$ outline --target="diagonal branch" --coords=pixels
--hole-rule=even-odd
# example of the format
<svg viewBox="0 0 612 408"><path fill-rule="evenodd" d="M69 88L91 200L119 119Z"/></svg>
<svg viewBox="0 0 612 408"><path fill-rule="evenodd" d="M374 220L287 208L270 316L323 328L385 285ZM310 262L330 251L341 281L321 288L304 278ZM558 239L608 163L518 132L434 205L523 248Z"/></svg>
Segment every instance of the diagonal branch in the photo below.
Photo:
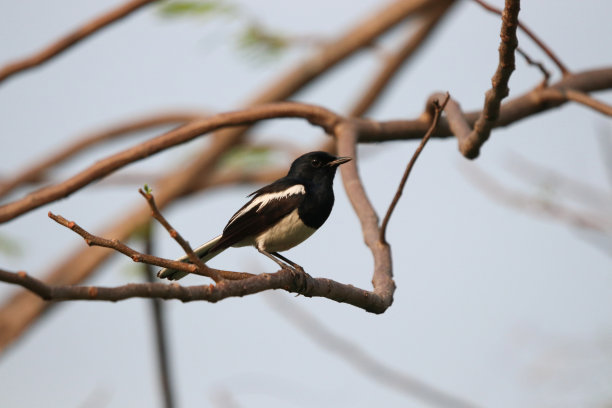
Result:
<svg viewBox="0 0 612 408"><path fill-rule="evenodd" d="M166 229L169 234L182 248L188 256L192 264L197 266L201 273L200 274L212 278L216 283L223 279L215 270L206 266L198 256L194 252L189 244L168 222L158 209L153 196L150 192L146 192L139 188L139 193L146 199L148 204L151 209L153 218L154 218Z"/></svg>
<svg viewBox="0 0 612 408"><path fill-rule="evenodd" d="M489 136L491 130L499 115L501 102L509 93L508 83L511 75L515 68L515 61L514 52L518 44L516 34L520 4L520 0L506 0L504 10L502 14L501 42L499 49L499 63L495 74L492 79L492 88L486 92L484 105L482 113L474 125L474 128L463 143L460 144L460 149L463 155L468 158L473 159L479 155L480 147L485 143Z"/></svg>
<svg viewBox="0 0 612 408"><path fill-rule="evenodd" d="M227 127L249 125L261 120L285 117L300 117L327 130L331 129L339 119L339 116L328 110L312 105L292 103L280 103L257 106L240 111L219 114L206 118L194 121L159 136L101 160L64 182L39 189L16 201L0 206L0 222L5 222L42 205L64 197L113 172L131 163L146 158L169 148L192 140L203 134Z"/></svg>
<svg viewBox="0 0 612 408"><path fill-rule="evenodd" d="M447 13L449 9L455 2L452 0L442 0L438 6L424 12L419 26L416 32L412 33L398 49L384 59L384 63L375 77L368 85L356 104L350 110L347 116L363 116L374 104L382 95L396 75L406 64L411 58L424 44L432 32L439 24L442 19Z"/></svg>
<svg viewBox="0 0 612 408"><path fill-rule="evenodd" d="M571 89L567 89L561 91L563 95L567 100L575 102L581 104L599 112L607 116L612 116L612 106L611 106L592 97L586 93Z"/></svg>
<svg viewBox="0 0 612 408"><path fill-rule="evenodd" d="M48 216L59 224L71 230L79 235L84 239L88 246L97 246L112 249L129 257L135 262L144 263L165 268L169 268L200 275L208 277L212 275L218 276L222 276L226 279L233 280L240 280L252 276L252 274L227 271L213 269L205 266L203 271L198 264L186 263L157 257L152 255L144 254L135 250L116 239L107 239L91 234L73 221L69 221L60 215L49 212Z"/></svg>
<svg viewBox="0 0 612 408"><path fill-rule="evenodd" d="M429 405L444 407L462 408L475 407L475 405L439 389L405 373L397 370L381 362L365 349L361 347L357 343L335 333L323 324L313 315L293 302L286 301L282 296L266 296L265 299L272 305L271 309L278 313L317 344L334 355L346 361L358 371L380 384L400 392L410 397L417 398Z"/></svg>
<svg viewBox="0 0 612 408"><path fill-rule="evenodd" d="M395 195L384 217L380 230L380 242L386 242L386 231L389 220L402 194L405 185L413 167L421 152L437 127L439 120L441 114L450 99L450 95L448 92L441 105L437 99L433 101L435 112L431 125L427 132L424 136L414 153L406 168Z"/></svg>
<svg viewBox="0 0 612 408"><path fill-rule="evenodd" d="M569 69L567 68L547 45L530 29L525 25L523 21L518 20L518 27L542 49L542 50L557 66L561 72L564 76L570 73ZM478 4L485 9L489 11L497 14L501 16L503 12L499 9L489 4L482 0L473 0Z"/></svg>
<svg viewBox="0 0 612 408"><path fill-rule="evenodd" d="M40 51L32 55L16 61L11 62L0 69L0 83L5 80L14 75L42 64L105 27L120 20L155 0L132 0L107 13L97 17L56 41Z"/></svg>
<svg viewBox="0 0 612 408"><path fill-rule="evenodd" d="M44 176L50 169L61 163L63 163L89 148L103 142L114 140L119 137L122 137L134 132L164 125L178 124L195 120L204 116L203 114L193 113L188 112L182 113L171 113L157 113L144 117L132 120L128 122L118 124L114 126L91 134L84 137L54 153L48 154L44 159L10 178L4 181L0 187L0 198L4 196L23 184L29 182L38 180Z"/></svg>

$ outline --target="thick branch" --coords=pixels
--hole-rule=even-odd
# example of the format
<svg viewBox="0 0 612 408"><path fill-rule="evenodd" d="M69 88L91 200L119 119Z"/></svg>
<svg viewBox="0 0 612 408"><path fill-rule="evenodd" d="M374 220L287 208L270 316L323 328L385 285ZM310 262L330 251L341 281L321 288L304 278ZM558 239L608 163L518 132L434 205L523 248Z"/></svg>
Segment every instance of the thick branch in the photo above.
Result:
<svg viewBox="0 0 612 408"><path fill-rule="evenodd" d="M337 115L323 108L310 105L291 103L283 103L259 106L244 110L235 112L224 113L191 122L185 125L99 161L80 173L61 183L42 188L29 194L22 199L0 206L0 222L5 222L42 205L65 197L91 183L129 164L147 157L174 146L190 141L203 134L225 127L248 125L266 119L286 117L300 117L320 126L325 130L330 131L339 119Z"/></svg>
<svg viewBox="0 0 612 408"><path fill-rule="evenodd" d="M28 57L9 63L0 69L0 83L11 76L44 63L79 42L107 26L118 21L144 6L155 0L132 0L107 13L96 18L63 37L42 50Z"/></svg>
<svg viewBox="0 0 612 408"><path fill-rule="evenodd" d="M365 191L357 170L357 155L356 142L358 138L357 129L349 123L343 122L336 129L336 137L338 141L338 155L353 157L353 161L349 162L340 169L344 186L350 201L360 221L365 243L372 253L374 260L374 269L372 281L374 291L368 295L373 299L377 299L383 305L385 309L391 306L395 289L392 270L391 253L389 245L380 240L380 231L378 225L378 217Z"/></svg>
<svg viewBox="0 0 612 408"><path fill-rule="evenodd" d="M492 127L502 127L510 125L537 114L550 110L567 103L569 99L564 95L564 91L569 89L586 93L612 89L612 67L604 68L569 74L559 81L546 88L538 87L501 105L499 117ZM431 95L426 103L426 111L420 118L411 120L398 120L382 122L372 122L370 126L362 125L359 139L359 143L373 143L394 140L407 140L420 139L429 126L433 112L429 111L433 100L442 98L444 94L436 93ZM459 129L470 129L481 115L483 111L473 111L462 114L457 102L451 99L445 109L446 117L441 118L439 126L431 137L450 137L456 134L452 126L455 126ZM451 110L454 108L458 115L451 115ZM456 118L454 123L451 117Z"/></svg>
<svg viewBox="0 0 612 408"><path fill-rule="evenodd" d="M280 289L310 297L324 297L337 302L349 304L373 313L382 313L389 307L382 303L378 297L372 296L371 292L324 278L315 278L305 275L305 282L299 282L295 279L294 272L289 270L281 270L275 273L266 273L254 276L238 281L224 280L215 285L180 286L176 284L154 283L133 283L116 287L61 285L51 286L23 272L11 272L0 269L0 281L20 285L44 299L50 301L86 300L109 301L119 301L134 298L149 298L176 299L184 302L199 301L217 302L230 297L240 297L272 289Z"/></svg>

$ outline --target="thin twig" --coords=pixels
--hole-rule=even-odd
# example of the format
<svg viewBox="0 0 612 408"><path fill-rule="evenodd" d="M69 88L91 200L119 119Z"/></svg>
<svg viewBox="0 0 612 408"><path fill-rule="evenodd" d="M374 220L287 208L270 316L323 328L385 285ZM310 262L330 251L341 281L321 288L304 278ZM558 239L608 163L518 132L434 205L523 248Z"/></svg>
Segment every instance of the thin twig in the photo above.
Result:
<svg viewBox="0 0 612 408"><path fill-rule="evenodd" d="M199 275L208 276L216 282L220 282L223 278L212 269L205 265L199 257L194 252L190 245L169 223L161 213L157 207L155 200L152 194L148 192L145 193L142 189L138 189L139 193L145 198L152 212L152 216L164 227L172 238L178 243L188 256L191 263L197 266L200 272Z"/></svg>
<svg viewBox="0 0 612 408"><path fill-rule="evenodd" d="M161 300L153 297L150 301L153 320L155 343L156 341L156 353L159 369L159 376L164 403L164 408L174 408L174 395L171 376L171 370L169 362L164 310L164 306ZM147 227L147 233L145 239L145 253L154 253L152 231L154 231L150 222ZM155 270L150 264L144 264L145 274L148 283L153 283L155 280Z"/></svg>
<svg viewBox="0 0 612 408"><path fill-rule="evenodd" d="M548 71L542 63L534 60L524 51L520 47L516 47L516 52L522 56L528 64L537 67L540 71L543 74L544 78L541 84L541 87L547 87L551 76L550 72Z"/></svg>
<svg viewBox="0 0 612 408"><path fill-rule="evenodd" d="M575 90L570 89L566 89L561 91L566 98L571 101L576 102L593 109L603 114L608 116L612 116L612 106L600 101L595 99L586 93Z"/></svg>
<svg viewBox="0 0 612 408"><path fill-rule="evenodd" d="M504 204L525 210L537 215L549 217L565 223L574 227L608 233L612 232L612 220L600 215L576 210L568 207L553 200L548 200L512 190L502 185L496 180L482 171L476 168L472 168L466 173L476 186L492 198Z"/></svg>
<svg viewBox="0 0 612 408"><path fill-rule="evenodd" d="M155 0L133 0L123 4L107 13L97 17L56 41L40 51L32 55L16 61L11 62L0 69L0 83L13 75L42 64L103 28L111 24L116 22Z"/></svg>
<svg viewBox="0 0 612 408"><path fill-rule="evenodd" d="M518 25L521 30L536 43L557 66L561 72L564 76L570 73L569 69L567 68L553 52L541 39L522 22L519 19ZM491 5L490 5L482 0L473 0L485 9L501 16L503 11Z"/></svg>
<svg viewBox="0 0 612 408"><path fill-rule="evenodd" d="M55 215L49 211L48 216L59 224L73 231L82 237L89 246L98 246L112 249L129 257L135 262L150 264L161 267L175 269L189 273L198 274L209 277L210 272L202 272L200 268L196 265L157 257L139 252L135 250L115 239L111 240L94 235L85 230L73 221L69 221L60 215ZM206 268L227 279L238 280L253 276L249 274L218 270L207 267Z"/></svg>
<svg viewBox="0 0 612 408"><path fill-rule="evenodd" d="M450 94L447 92L444 100L441 105L437 99L433 101L433 106L435 111L431 125L427 132L424 136L414 153L406 168L395 195L390 205L389 206L384 218L380 230L380 241L386 242L386 231L389 220L402 194L405 185L412 169L421 152L435 130L437 128L440 116L450 98Z"/></svg>

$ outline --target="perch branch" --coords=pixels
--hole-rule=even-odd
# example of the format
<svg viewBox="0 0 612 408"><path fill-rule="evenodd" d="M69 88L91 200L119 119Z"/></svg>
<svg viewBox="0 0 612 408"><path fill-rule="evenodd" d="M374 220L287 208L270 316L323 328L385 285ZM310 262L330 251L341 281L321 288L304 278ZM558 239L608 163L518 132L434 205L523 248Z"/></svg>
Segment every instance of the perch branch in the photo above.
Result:
<svg viewBox="0 0 612 408"><path fill-rule="evenodd" d="M264 273L240 280L224 280L215 285L181 286L177 284L153 283L132 283L115 287L86 286L72 285L48 285L42 281L33 277L22 271L12 272L0 269L0 281L11 283L22 286L45 300L52 301L67 301L74 300L119 301L134 298L147 298L176 299L183 302L200 301L217 302L230 297L241 297L272 289L280 289L310 297L324 297L337 302L349 304L373 313L382 313L389 307L381 303L380 299L372 296L371 292L324 278L315 278L305 275L305 282L298 282L293 271L287 270L281 270L275 273Z"/></svg>

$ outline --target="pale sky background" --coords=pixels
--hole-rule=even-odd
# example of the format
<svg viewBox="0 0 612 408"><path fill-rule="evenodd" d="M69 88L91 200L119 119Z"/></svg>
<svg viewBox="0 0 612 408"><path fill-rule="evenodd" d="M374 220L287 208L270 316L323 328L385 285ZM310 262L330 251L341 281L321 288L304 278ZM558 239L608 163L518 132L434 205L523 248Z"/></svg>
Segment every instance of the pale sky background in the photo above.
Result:
<svg viewBox="0 0 612 408"><path fill-rule="evenodd" d="M214 400L228 390L239 407L425 407L430 405L372 381L336 355L328 352L278 313L279 299L307 310L332 332L352 341L383 364L482 407L609 407L612 402L612 262L609 239L499 204L483 194L465 175L475 165L504 184L539 197L560 197L538 178L529 184L507 170L513 153L603 190L609 205L590 203L609 218L610 189L597 138L612 136L610 120L585 108L570 104L493 132L476 163L469 163L458 154L455 139L432 140L418 161L389 227L397 289L393 306L381 316L325 299L310 299L277 292L225 300L219 303L165 301L175 389L178 407L216 406ZM20 169L82 134L143 113L181 108L220 111L234 109L312 51L297 49L270 63L255 63L236 50L235 39L242 24L228 19L164 19L153 5L110 27L43 66L0 84L1 175ZM149 305L144 299L121 302L68 302L57 306L0 358L0 407L148 407L161 406ZM413 118L420 114L429 93L448 90L466 110L479 109L497 63L500 20L466 0L457 5L420 55L403 71L371 116L377 119ZM136 191L145 181L121 188L91 186L60 202L53 203L0 227L0 236L12 238L24 248L21 258L0 254L0 267L41 276L59 259L84 246L81 238L47 219L48 210L59 213L93 232L111 222L115 212L142 200ZM520 17L551 46L571 70L611 65L612 4L607 0L583 1L523 1ZM337 203L327 224L309 240L286 254L312 274L370 289L372 260L338 178L335 184ZM0 65L33 52L61 34L121 2L62 0L49 2L0 0ZM334 37L384 4L378 0L286 2L270 1L233 2L264 24L290 34ZM210 190L170 207L164 214L194 246L216 235L256 185ZM360 169L369 195L381 215L386 209L416 142L400 142L360 147ZM363 52L293 98L344 112L381 62L370 52ZM257 128L260 139L283 140L312 148L323 140L318 130L301 121L283 120ZM250 248L229 250L210 264L227 269L274 271L276 266ZM129 258L116 257L88 283L112 286L140 280ZM200 140L129 167L125 172L164 171L200 149ZM161 129L89 153L57 173L62 180L103 157L159 133ZM538 84L540 73L517 57L517 66L510 83L512 97ZM160 256L180 256L180 248L160 231L156 238ZM554 67L524 35L519 36L520 45L559 77ZM15 288L0 282L0 295L4 300ZM400 30L383 41L387 47L401 37ZM612 104L612 92L596 94ZM203 280L189 277L183 284L199 284ZM592 242L607 245L607 254Z"/></svg>

